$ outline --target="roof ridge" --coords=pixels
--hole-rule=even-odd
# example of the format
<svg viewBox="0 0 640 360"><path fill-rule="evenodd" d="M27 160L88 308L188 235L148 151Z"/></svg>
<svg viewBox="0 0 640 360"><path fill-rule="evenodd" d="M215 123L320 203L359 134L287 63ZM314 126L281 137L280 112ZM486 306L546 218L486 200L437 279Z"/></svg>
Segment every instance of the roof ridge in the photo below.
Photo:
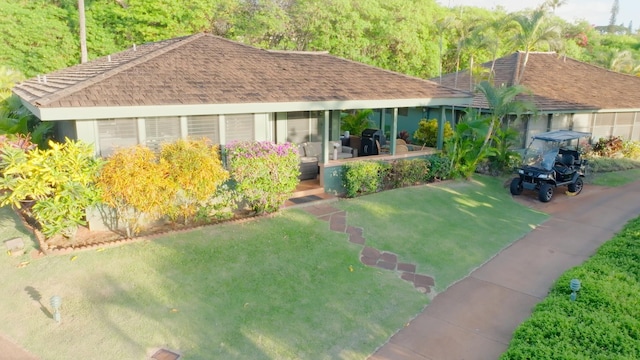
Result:
<svg viewBox="0 0 640 360"><path fill-rule="evenodd" d="M44 99L40 99L35 102L37 105L42 106L88 87L98 82L118 74L135 66L148 61L176 48L206 35L205 33L197 33L197 34L154 42L146 43L140 46L150 46L164 42L168 44L150 52L134 58L103 72L98 72L94 75L88 78L66 88L58 91ZM134 46L113 55L117 55L133 51L137 51L135 44ZM110 59L112 55L108 55L89 62L85 64L93 63L94 64L98 61L105 59ZM79 64L76 66L82 66L83 64Z"/></svg>
<svg viewBox="0 0 640 360"><path fill-rule="evenodd" d="M325 55L329 54L330 55L329 51L324 50L318 51L313 51L293 50L286 50L270 49L266 49L266 51L271 53L290 54L296 54L317 55Z"/></svg>
<svg viewBox="0 0 640 360"><path fill-rule="evenodd" d="M320 53L312 54L314 55L323 56L327 56L335 58L339 60L360 65L370 68L401 76L409 79L416 80L416 79L429 82L446 88L450 90L454 90L461 93L470 94L471 92L451 87L447 87L432 80L406 74L386 69L381 67L377 67L369 64L363 63L353 60L348 59L331 54L327 52L326 54Z"/></svg>

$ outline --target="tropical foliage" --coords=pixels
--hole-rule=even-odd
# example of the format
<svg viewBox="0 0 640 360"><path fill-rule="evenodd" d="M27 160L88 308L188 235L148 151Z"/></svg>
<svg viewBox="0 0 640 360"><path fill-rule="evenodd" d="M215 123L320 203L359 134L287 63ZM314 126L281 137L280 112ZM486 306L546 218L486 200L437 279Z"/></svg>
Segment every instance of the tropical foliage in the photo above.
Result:
<svg viewBox="0 0 640 360"><path fill-rule="evenodd" d="M63 144L50 141L48 150L31 149L26 151L21 147L13 146L7 141L0 152L0 170L3 174L0 178L0 206L11 205L17 208L23 208L23 205L33 203L25 209L37 220L44 235L50 237L60 234L72 239L79 225L85 225L85 209L99 201L99 194L94 183L102 162L94 157L92 145L68 140Z"/></svg>
<svg viewBox="0 0 640 360"><path fill-rule="evenodd" d="M555 358L572 359L603 359L607 358L628 359L637 358L640 353L640 341L638 341L638 329L640 329L640 308L637 301L640 296L640 271L638 265L640 254L638 239L640 232L640 218L628 223L624 229L600 248L595 255L582 265L568 271L560 277L545 300L536 306L532 316L516 329L508 350L501 356L502 360ZM574 278L582 282L575 301L571 301L570 283Z"/></svg>
<svg viewBox="0 0 640 360"><path fill-rule="evenodd" d="M517 98L526 90L522 85L493 87L488 81L483 81L475 87L485 98L489 107L489 111L486 115L470 109L462 120L456 126L453 136L445 142L444 151L450 162L451 176L470 178L482 162L486 159L490 159L495 162L494 166L503 170L512 165L517 159L517 155L511 151L511 146L516 137L512 131L506 130L509 116L519 116L525 113L535 112L534 104L524 99Z"/></svg>
<svg viewBox="0 0 640 360"><path fill-rule="evenodd" d="M162 145L160 157L170 168L169 178L177 185L178 190L174 201L175 211L174 215L180 216L185 224L196 214L199 208L204 206L217 190L219 186L229 178L229 174L223 167L219 154L219 147L208 144L207 140L182 140Z"/></svg>
<svg viewBox="0 0 640 360"><path fill-rule="evenodd" d="M300 174L297 147L290 143L276 144L266 141L261 142L234 142L226 146L228 166L237 190L250 207L258 213L269 213L277 211L293 193L299 181L298 177Z"/></svg>
<svg viewBox="0 0 640 360"><path fill-rule="evenodd" d="M362 132L367 129L372 127L373 123L369 118L374 112L370 109L363 110L358 110L351 112L347 113L343 113L341 117L341 131L348 131L351 135L356 136L361 136Z"/></svg>
<svg viewBox="0 0 640 360"><path fill-rule="evenodd" d="M437 143L438 131L438 119L432 119L428 120L426 119L421 119L418 125L418 129L414 132L413 137L415 143L420 144L431 147L436 147ZM443 138L445 140L449 139L453 135L453 131L449 122L444 122Z"/></svg>
<svg viewBox="0 0 640 360"><path fill-rule="evenodd" d="M121 50L138 44L181 36L203 31L264 48L313 51L327 51L341 57L408 74L427 78L468 68L518 50L525 52L555 50L577 59L633 73L640 64L640 52L637 35L629 31L607 33L607 27L599 28L583 21L570 24L554 15L554 10L565 4L561 1L547 2L543 7L515 13L506 13L502 8L492 11L467 6L445 7L434 1L371 0L365 2L353 0L246 1L242 0L193 0L186 5L166 0L136 0L118 1L96 0L85 1L88 55L91 59ZM6 0L0 4L4 20L0 26L0 65L15 69L30 77L76 64L80 61L78 9L75 0L47 1Z"/></svg>
<svg viewBox="0 0 640 360"><path fill-rule="evenodd" d="M103 203L114 209L119 225L123 226L127 237L131 237L140 232L145 224L172 212L173 206L172 201L175 197L178 190L176 184L170 177L171 169L168 163L163 160L158 160L156 154L148 148L140 145L133 147L118 149L112 154L103 168L97 181L101 194Z"/></svg>

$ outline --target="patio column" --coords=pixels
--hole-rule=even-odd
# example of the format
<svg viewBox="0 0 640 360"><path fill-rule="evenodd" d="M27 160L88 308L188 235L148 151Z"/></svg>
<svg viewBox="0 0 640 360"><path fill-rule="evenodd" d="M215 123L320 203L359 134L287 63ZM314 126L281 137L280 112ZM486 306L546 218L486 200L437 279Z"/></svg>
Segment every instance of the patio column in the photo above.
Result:
<svg viewBox="0 0 640 360"><path fill-rule="evenodd" d="M329 160L331 154L333 149L329 149L329 135L330 131L329 127L330 117L330 111L326 110L324 112L324 120L322 126L323 131L322 146L322 164L328 164Z"/></svg>
<svg viewBox="0 0 640 360"><path fill-rule="evenodd" d="M389 136L392 138L387 140L390 142L390 153L393 155L397 154L396 153L396 143L395 139L397 138L397 131L398 113L398 109L397 107L393 109L393 116L391 130L391 135Z"/></svg>
<svg viewBox="0 0 640 360"><path fill-rule="evenodd" d="M437 150L442 150L443 147L444 129L445 124L446 120L446 110L444 106L442 106L441 109L441 115L439 120L438 121L437 145Z"/></svg>

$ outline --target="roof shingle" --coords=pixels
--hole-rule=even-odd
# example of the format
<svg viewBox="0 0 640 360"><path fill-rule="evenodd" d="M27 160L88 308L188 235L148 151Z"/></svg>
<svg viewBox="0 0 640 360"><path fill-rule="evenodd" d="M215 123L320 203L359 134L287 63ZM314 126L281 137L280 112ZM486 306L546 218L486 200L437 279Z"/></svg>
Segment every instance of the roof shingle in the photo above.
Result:
<svg viewBox="0 0 640 360"><path fill-rule="evenodd" d="M521 84L525 86L530 93L520 97L532 100L540 111L558 111L618 109L640 109L640 77L633 76L615 72L552 53L535 53L530 53ZM494 66L494 84L498 86L503 84L507 86L513 85L519 74L524 57L524 52L518 52L496 60ZM442 85L469 91L472 87L468 71L459 71L457 79L455 73L444 75L442 79ZM488 108L487 104L482 94L476 94L473 101L473 107ZM489 70L492 66L492 62L488 62L481 65Z"/></svg>
<svg viewBox="0 0 640 360"><path fill-rule="evenodd" d="M255 48L208 34L200 34L147 44L105 57L48 74L26 81L16 86L13 92L38 108L118 106L144 106L151 105L307 102L361 100L440 98L468 98L469 94L441 86L433 82L380 69L322 53L268 51Z"/></svg>

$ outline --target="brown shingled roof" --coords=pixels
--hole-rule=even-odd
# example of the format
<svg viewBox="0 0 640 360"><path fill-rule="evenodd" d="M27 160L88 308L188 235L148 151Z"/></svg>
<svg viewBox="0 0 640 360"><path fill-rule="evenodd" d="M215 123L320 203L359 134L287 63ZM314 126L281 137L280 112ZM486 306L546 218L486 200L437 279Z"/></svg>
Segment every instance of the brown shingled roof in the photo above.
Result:
<svg viewBox="0 0 640 360"><path fill-rule="evenodd" d="M618 73L552 53L530 53L522 83L531 94L522 96L534 101L539 111L576 111L614 109L640 109L640 77ZM518 52L508 56L497 59L494 68L495 75L494 84L512 86L519 73L524 57L524 52ZM471 87L468 71L459 71L456 85L455 73L444 75L442 79L442 85L469 91ZM473 101L473 107L487 108L487 104L482 94L476 94ZM492 64L488 62L481 65L489 70ZM431 79L438 83L439 79L435 78Z"/></svg>
<svg viewBox="0 0 640 360"><path fill-rule="evenodd" d="M259 49L208 34L200 34L142 45L125 51L48 74L24 82L14 87L13 92L35 107L41 108L142 106L153 105L304 102L394 99L447 98L468 98L469 94L440 86L433 82L387 71L322 53L279 52Z"/></svg>

